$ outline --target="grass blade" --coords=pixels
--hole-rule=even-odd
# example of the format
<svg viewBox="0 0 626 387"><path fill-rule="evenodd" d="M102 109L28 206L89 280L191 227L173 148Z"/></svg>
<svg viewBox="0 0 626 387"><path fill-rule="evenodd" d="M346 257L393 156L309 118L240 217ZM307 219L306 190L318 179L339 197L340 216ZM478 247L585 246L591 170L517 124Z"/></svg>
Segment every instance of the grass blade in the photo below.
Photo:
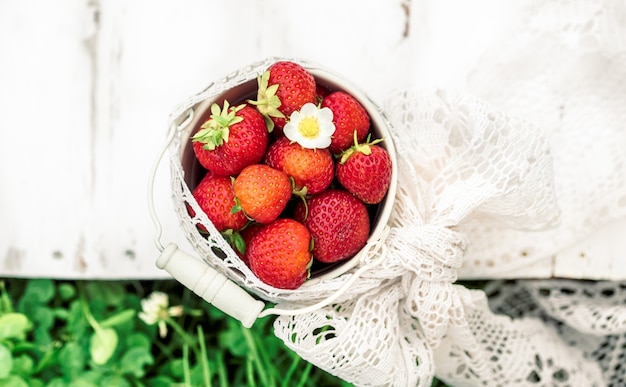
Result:
<svg viewBox="0 0 626 387"><path fill-rule="evenodd" d="M292 385L291 380L296 369L301 360L302 359L298 356L294 354L292 360L290 367L286 373L284 378L281 384L281 387L288 387Z"/></svg>
<svg viewBox="0 0 626 387"><path fill-rule="evenodd" d="M307 362L307 364L302 374L299 382L297 386L300 387L304 386L308 380L309 379L309 375L311 371L312 367L312 363Z"/></svg>
<svg viewBox="0 0 626 387"><path fill-rule="evenodd" d="M200 358L202 369L203 376L204 380L204 386L211 387L211 375L209 361L207 357L207 353L205 340L205 336L201 326L198 326L198 339L200 347Z"/></svg>
<svg viewBox="0 0 626 387"><path fill-rule="evenodd" d="M220 387L229 387L230 385L228 379L228 373L225 364L223 354L222 352L218 352L216 360L217 360L217 371L219 379L219 383Z"/></svg>
<svg viewBox="0 0 626 387"><path fill-rule="evenodd" d="M241 329L249 348L251 353L249 357L253 361L258 375L263 386L271 386L276 385L272 376L271 381L266 371L267 366L263 364L261 359L260 354L253 336L248 329L242 326Z"/></svg>
<svg viewBox="0 0 626 387"><path fill-rule="evenodd" d="M184 382L185 386L191 386L190 370L189 359L189 346L187 342L183 342L183 348L182 346L183 356L183 368Z"/></svg>

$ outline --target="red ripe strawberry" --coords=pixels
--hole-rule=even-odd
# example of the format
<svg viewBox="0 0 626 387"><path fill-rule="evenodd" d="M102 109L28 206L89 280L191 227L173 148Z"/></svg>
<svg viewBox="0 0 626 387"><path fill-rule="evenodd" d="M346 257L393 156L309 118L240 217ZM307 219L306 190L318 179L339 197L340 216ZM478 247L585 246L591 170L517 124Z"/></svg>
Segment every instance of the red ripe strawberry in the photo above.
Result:
<svg viewBox="0 0 626 387"><path fill-rule="evenodd" d="M355 145L344 152L336 168L336 173L338 181L343 187L365 203L368 204L376 204L382 201L389 187L391 179L392 167L390 156L385 149L375 144L382 142L382 138L371 142L369 140L360 145L355 138Z"/></svg>
<svg viewBox="0 0 626 387"><path fill-rule="evenodd" d="M237 231L245 226L247 219L243 213L232 213L231 210L235 205L235 197L231 179L229 177L219 176L207 173L193 191L192 194L200 207L218 231L223 232L227 230Z"/></svg>
<svg viewBox="0 0 626 387"><path fill-rule="evenodd" d="M280 218L258 230L249 243L246 254L252 271L263 282L274 287L284 289L295 289L304 283L308 276L312 258L309 250L311 238L310 233L304 225L292 219Z"/></svg>
<svg viewBox="0 0 626 387"><path fill-rule="evenodd" d="M271 65L266 72L261 75L258 79L258 92L256 101L251 101L266 118L270 133L274 127L282 129L290 116L293 112L299 110L305 103L316 103L316 85L314 77L303 67L299 64L289 61L280 61Z"/></svg>
<svg viewBox="0 0 626 387"><path fill-rule="evenodd" d="M229 176L238 174L245 166L259 162L263 157L269 141L269 135L263 116L252 106L245 104L230 108L228 102L224 100L224 106L221 110L217 104L212 105L210 119L206 121L192 138L195 155L202 166L217 175Z"/></svg>
<svg viewBox="0 0 626 387"><path fill-rule="evenodd" d="M244 168L234 181L234 191L238 206L248 217L260 223L266 224L276 220L286 206L291 196L292 191L291 182L288 176L283 172L279 170L263 164L253 164Z"/></svg>
<svg viewBox="0 0 626 387"><path fill-rule="evenodd" d="M311 234L314 247L312 251L314 258L322 262L329 263L347 259L355 255L366 243L369 236L370 226L369 215L365 206L361 201L345 190L329 189L309 199L306 206L302 201L298 203L294 212L294 219L303 222Z"/></svg>
<svg viewBox="0 0 626 387"><path fill-rule="evenodd" d="M265 163L275 168L281 170L294 179L295 191L301 191L306 187L305 194L315 194L324 190L330 186L334 177L334 164L332 156L327 149L311 149L305 148L297 143L293 143L285 137L281 137L271 144L265 157Z"/></svg>
<svg viewBox="0 0 626 387"><path fill-rule="evenodd" d="M337 154L349 148L353 143L354 132L356 131L358 141L363 141L367 136L370 126L370 119L369 115L363 106L351 95L343 91L335 91L325 97L321 104L321 107L328 107L333 113L333 122L336 128L335 132L332 137L329 149L333 154Z"/></svg>
<svg viewBox="0 0 626 387"><path fill-rule="evenodd" d="M316 86L316 100L319 102L321 102L324 98L330 94L330 90L326 87L318 84Z"/></svg>

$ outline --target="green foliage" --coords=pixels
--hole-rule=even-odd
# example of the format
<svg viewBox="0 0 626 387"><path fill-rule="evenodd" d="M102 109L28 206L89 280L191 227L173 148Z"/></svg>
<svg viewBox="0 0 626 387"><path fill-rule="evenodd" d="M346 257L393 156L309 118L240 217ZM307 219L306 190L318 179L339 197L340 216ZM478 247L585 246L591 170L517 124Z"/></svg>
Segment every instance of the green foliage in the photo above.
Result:
<svg viewBox="0 0 626 387"><path fill-rule="evenodd" d="M175 281L56 281L48 279L0 279L0 387L99 387L242 386L284 387L299 386L352 386L306 362L284 345L272 332L272 319L268 317L258 320L250 330L201 299ZM161 316L162 325L169 329L165 336L161 336L158 324L148 324L141 319L142 301L154 292L166 293L174 310ZM435 380L432 386L445 387L440 381Z"/></svg>
<svg viewBox="0 0 626 387"><path fill-rule="evenodd" d="M208 304L174 281L57 281L46 279L6 279L0 282L0 387L43 386L64 387L123 386L133 387L188 386L348 386L350 385L302 360L273 335L270 318L260 319L250 330ZM141 319L142 300L155 291L167 294L170 306L182 306L181 314L162 315L160 321L168 330L166 336L161 337L159 324L148 324Z"/></svg>

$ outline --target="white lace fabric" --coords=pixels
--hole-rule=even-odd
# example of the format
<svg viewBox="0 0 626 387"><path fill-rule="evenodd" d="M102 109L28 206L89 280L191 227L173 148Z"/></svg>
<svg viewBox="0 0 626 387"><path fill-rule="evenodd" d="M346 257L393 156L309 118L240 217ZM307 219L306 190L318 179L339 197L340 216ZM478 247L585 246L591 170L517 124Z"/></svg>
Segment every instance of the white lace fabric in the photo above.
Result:
<svg viewBox="0 0 626 387"><path fill-rule="evenodd" d="M619 1L529 1L521 24L486 55L470 78L467 96L442 92L424 96L413 90L401 91L389 97L383 108L393 125L393 140L397 147L399 168L398 190L385 244L371 247L370 260L378 262L359 271L359 278L330 305L302 314L275 318L275 334L302 357L321 368L359 386L429 386L435 376L454 386L626 386L626 281L515 280L488 282L484 290L471 290L458 281L459 277L488 279L512 272L525 279L524 268L539 262L550 262L554 254L601 226L626 217L626 3ZM279 291L261 283L219 237L204 239L194 227L200 222L214 235L219 235L198 208L184 182L179 160L180 143L174 142L172 164L174 195L183 228L199 253L211 264L256 295L285 309L309 305L332 295L353 276L358 267L346 274L292 291ZM215 247L225 252L222 258L210 258ZM185 202L198 214L189 220Z"/></svg>
<svg viewBox="0 0 626 387"><path fill-rule="evenodd" d="M351 294L351 300L343 304L330 306L308 315L277 318L275 326L277 335L307 360L359 385L429 385L436 368L438 376L447 370L440 362L452 364L458 359L453 371L467 382L495 381L488 371L491 356L485 357L487 350L481 351L474 329L485 327L483 319L492 318L490 327L503 330L503 317L490 314L484 293L455 284L471 241L463 231L465 225L487 222L494 227L536 231L555 226L559 213L553 184L552 163L549 142L544 133L530 123L508 117L483 101L472 97L441 94L423 97L401 92L391 100L387 109L396 125L396 141L400 165L399 187L387 241L387 256L384 262L361 275L361 282L377 279L381 283L361 294Z"/></svg>
<svg viewBox="0 0 626 387"><path fill-rule="evenodd" d="M481 99L442 95L421 97L401 92L384 106L394 124L402 167L396 207L387 244L389 249L387 261L373 275L386 278L382 285L347 302L306 316L279 317L275 323L277 335L307 360L357 385L429 386L434 375L453 386L530 386L626 386L626 281L522 280L490 283L485 291L471 290L454 282L458 276L482 278L517 272L524 278L524 267L550 259L556 253L597 228L626 216L626 4L618 1L531 1L521 24L485 57L469 80L469 92Z"/></svg>

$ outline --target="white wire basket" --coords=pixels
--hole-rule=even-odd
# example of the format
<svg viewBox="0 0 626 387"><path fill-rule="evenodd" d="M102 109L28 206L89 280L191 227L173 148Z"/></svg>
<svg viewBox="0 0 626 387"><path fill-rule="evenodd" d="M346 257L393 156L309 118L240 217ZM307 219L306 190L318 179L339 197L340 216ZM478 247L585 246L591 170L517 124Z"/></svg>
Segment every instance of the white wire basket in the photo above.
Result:
<svg viewBox="0 0 626 387"><path fill-rule="evenodd" d="M171 114L170 127L166 144L169 154L173 203L183 231L196 253L206 266L216 270L216 279L224 276L241 288L261 299L272 302L298 302L302 312L337 299L343 291L357 281L359 268L368 267L384 258L384 241L397 187L397 164L396 153L391 133L391 124L380 107L360 89L328 69L302 60L272 57L232 72L207 86L204 90L190 98ZM381 145L389 153L392 163L391 182L386 196L379 204L367 207L370 214L370 236L365 246L352 258L332 264L313 263L310 277L300 288L293 290L278 289L261 282L244 263L200 208L191 193L206 172L195 157L190 138L210 116L210 107L214 102L221 106L226 99L231 105L256 97L257 77L272 64L281 60L287 60L299 63L313 75L317 84L331 91L340 90L346 91L358 100L370 115L372 138L383 138ZM158 265L177 277L175 273L189 263L162 260ZM194 277L190 287L205 287L197 282L206 282ZM301 301L309 302L310 306L302 310ZM160 250L167 250L157 240ZM187 285L187 280L176 278ZM173 247L170 253L177 252Z"/></svg>

